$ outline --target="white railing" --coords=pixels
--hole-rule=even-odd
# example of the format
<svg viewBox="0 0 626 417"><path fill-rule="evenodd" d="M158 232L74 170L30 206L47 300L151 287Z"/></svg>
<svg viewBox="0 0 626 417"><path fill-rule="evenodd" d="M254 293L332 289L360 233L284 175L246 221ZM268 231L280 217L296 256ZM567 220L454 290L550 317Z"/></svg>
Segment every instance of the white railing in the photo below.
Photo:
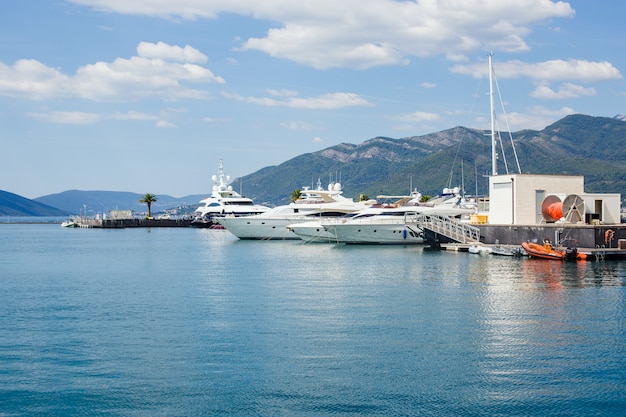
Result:
<svg viewBox="0 0 626 417"><path fill-rule="evenodd" d="M460 243L472 243L480 241L480 229L474 226L464 223L459 222L454 219L445 216L427 215L419 215L416 220L419 225L424 228L447 237Z"/></svg>

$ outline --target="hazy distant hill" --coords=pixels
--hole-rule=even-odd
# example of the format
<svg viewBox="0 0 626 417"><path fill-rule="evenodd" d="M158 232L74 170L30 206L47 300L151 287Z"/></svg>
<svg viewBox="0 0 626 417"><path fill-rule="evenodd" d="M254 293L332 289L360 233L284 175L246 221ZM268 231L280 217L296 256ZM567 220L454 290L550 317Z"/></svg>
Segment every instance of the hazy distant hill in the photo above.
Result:
<svg viewBox="0 0 626 417"><path fill-rule="evenodd" d="M20 196L12 193L0 190L0 216L67 216L68 212Z"/></svg>
<svg viewBox="0 0 626 417"><path fill-rule="evenodd" d="M422 193L431 195L441 192L442 188L465 185L466 193L486 194L488 190L488 176L491 172L491 139L487 131L457 127L428 135L396 139L377 137L357 145L344 143L316 152L298 156L277 166L267 167L242 178L250 197L261 203L283 204L287 202L292 191L306 185L311 186L320 178L325 187L331 178L340 180L346 196L355 197L362 192L373 198L379 194L392 194L407 193L411 185ZM522 173L584 175L586 192L626 193L626 123L619 118L594 117L582 115L570 115L540 131L524 130L512 134ZM508 133L502 133L502 141L510 173L518 173ZM506 173L500 157L499 174Z"/></svg>
<svg viewBox="0 0 626 417"><path fill-rule="evenodd" d="M36 198L35 201L49 205L66 211L74 214L78 214L86 208L89 215L96 213L107 213L111 210L132 210L138 213L146 212L147 206L143 203L139 203L138 200L142 199L144 194L128 192L104 191L90 191L70 190L63 192L44 196ZM159 200L152 204L152 211L155 212L179 206L190 206L196 204L207 195L193 195L180 198L176 198L168 195L155 194Z"/></svg>

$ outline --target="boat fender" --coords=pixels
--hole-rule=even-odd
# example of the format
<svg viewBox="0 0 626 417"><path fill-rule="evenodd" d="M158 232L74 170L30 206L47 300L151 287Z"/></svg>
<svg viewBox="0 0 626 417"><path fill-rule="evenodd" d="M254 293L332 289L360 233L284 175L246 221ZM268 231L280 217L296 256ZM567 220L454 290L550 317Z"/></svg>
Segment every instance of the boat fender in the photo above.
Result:
<svg viewBox="0 0 626 417"><path fill-rule="evenodd" d="M407 237L407 233L406 229L403 229L403 239L406 239Z"/></svg>

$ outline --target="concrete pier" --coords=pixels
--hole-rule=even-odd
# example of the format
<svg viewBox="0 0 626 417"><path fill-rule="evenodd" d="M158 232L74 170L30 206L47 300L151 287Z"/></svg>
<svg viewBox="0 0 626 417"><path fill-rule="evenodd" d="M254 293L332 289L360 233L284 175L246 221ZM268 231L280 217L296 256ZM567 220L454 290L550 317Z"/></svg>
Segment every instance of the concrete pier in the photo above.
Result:
<svg viewBox="0 0 626 417"><path fill-rule="evenodd" d="M92 226L95 228L115 228L158 227L191 227L191 219L106 219L100 221Z"/></svg>
<svg viewBox="0 0 626 417"><path fill-rule="evenodd" d="M554 243L569 247L588 248L596 248L603 247L611 249L619 248L620 240L626 243L626 224L605 224L599 225L555 223L550 224L530 225L495 225L489 224L477 225L480 230L480 239L481 243L493 244L497 243L504 244L518 245L525 241L531 241L542 242L545 238Z"/></svg>

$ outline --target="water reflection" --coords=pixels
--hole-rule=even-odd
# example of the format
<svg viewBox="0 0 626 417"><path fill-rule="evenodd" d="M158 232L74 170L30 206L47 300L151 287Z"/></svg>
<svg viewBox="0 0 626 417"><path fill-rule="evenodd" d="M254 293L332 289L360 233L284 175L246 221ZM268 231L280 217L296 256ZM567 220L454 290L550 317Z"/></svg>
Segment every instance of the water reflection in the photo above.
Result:
<svg viewBox="0 0 626 417"><path fill-rule="evenodd" d="M573 288L596 287L607 287L624 286L626 283L626 271L621 263L614 261L586 262L560 262L526 259L522 264L522 273L525 280L533 282L548 289Z"/></svg>

